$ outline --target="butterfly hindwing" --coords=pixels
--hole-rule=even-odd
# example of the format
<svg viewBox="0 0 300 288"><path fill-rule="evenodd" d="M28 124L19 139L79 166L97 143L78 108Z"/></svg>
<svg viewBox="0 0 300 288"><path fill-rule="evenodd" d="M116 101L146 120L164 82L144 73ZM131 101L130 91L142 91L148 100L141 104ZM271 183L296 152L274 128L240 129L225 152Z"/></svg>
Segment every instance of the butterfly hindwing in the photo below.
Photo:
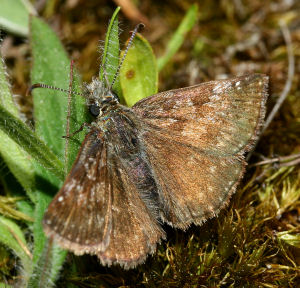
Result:
<svg viewBox="0 0 300 288"><path fill-rule="evenodd" d="M103 264L111 265L113 263L118 263L126 269L135 267L136 265L144 262L148 254L151 254L155 251L157 243L159 243L161 238L164 238L164 232L158 224L147 208L145 204L141 199L140 195L136 188L135 183L133 183L124 167L117 165L113 165L110 172L113 190L113 201L112 205L113 209L112 218L112 232L110 236L110 241L109 246L105 250L98 253L97 255ZM111 161L119 161L116 159L111 159Z"/></svg>
<svg viewBox="0 0 300 288"><path fill-rule="evenodd" d="M244 171L245 161L239 157L222 157L203 154L188 146L168 139L164 139L152 132L144 134L148 154L161 195L160 200L163 204L161 207L168 207L161 210L160 214L163 221L178 228L185 229L192 223L200 225L205 220L218 214L219 210L223 208L234 191Z"/></svg>

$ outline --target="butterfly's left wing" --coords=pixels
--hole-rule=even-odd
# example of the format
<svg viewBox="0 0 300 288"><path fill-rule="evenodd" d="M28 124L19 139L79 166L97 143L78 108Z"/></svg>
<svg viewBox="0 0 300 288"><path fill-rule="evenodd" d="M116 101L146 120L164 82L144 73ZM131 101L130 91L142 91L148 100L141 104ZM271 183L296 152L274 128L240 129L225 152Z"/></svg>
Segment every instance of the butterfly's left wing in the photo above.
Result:
<svg viewBox="0 0 300 288"><path fill-rule="evenodd" d="M79 256L85 253L97 254L103 264L110 265L117 262L126 269L134 267L138 264L144 262L148 254L152 254L155 250L157 244L165 235L159 224L147 207L130 175L135 171L126 168L118 157L116 151L123 148L116 143L108 142L100 129L96 128L87 134L71 170L63 186L52 201L45 213L43 221L43 227L46 235L53 238L62 248L70 250ZM118 141L120 135L116 133L111 136ZM128 131L117 126L122 131Z"/></svg>
<svg viewBox="0 0 300 288"><path fill-rule="evenodd" d="M200 224L209 217L216 215L221 208L225 205L237 186L244 172L245 162L243 156L245 152L249 151L259 132L265 113L265 103L267 96L267 76L258 74L231 79L207 82L196 86L160 93L144 99L140 101L132 108L139 117L142 124L140 128L142 137L159 191L161 204L161 218L173 226L185 229L191 223Z"/></svg>

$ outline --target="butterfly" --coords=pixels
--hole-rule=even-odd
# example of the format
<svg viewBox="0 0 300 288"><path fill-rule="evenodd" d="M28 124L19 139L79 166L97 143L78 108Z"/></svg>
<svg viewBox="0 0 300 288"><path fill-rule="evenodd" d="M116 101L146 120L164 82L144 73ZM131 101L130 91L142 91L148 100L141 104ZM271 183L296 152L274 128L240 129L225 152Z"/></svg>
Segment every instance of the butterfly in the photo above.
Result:
<svg viewBox="0 0 300 288"><path fill-rule="evenodd" d="M264 118L267 95L268 77L261 74L253 74L231 79L212 81L190 87L162 92L141 100L130 109L120 104L117 97L99 80L93 80L86 88L84 93L89 110L96 120L90 125L77 157L62 187L49 206L44 215L43 225L46 236L53 238L62 248L70 250L77 255L88 254L97 255L103 265L119 264L126 269L133 268L144 262L148 255L154 253L157 245L166 235L162 227L165 223L179 229L186 230L191 224L200 225L208 219L217 215L221 209L227 205L231 196L235 191L244 173L246 164L244 157L245 153L251 150L259 134Z"/></svg>

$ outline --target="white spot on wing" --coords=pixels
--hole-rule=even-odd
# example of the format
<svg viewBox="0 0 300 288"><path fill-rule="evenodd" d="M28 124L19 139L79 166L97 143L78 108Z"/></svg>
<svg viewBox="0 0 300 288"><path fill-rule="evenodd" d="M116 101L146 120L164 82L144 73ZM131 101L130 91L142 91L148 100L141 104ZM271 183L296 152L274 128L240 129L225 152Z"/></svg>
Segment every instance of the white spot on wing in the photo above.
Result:
<svg viewBox="0 0 300 288"><path fill-rule="evenodd" d="M223 82L224 81L217 83L213 89L213 93L218 94L223 94L230 86L231 88L231 82L225 82L227 81Z"/></svg>
<svg viewBox="0 0 300 288"><path fill-rule="evenodd" d="M192 107L194 106L194 103L190 100L192 99L188 99L187 104L187 106Z"/></svg>
<svg viewBox="0 0 300 288"><path fill-rule="evenodd" d="M211 172L214 173L216 169L216 167L215 166L211 166L210 169Z"/></svg>
<svg viewBox="0 0 300 288"><path fill-rule="evenodd" d="M210 101L216 102L214 101L219 101L221 98L218 94L214 94L216 95L213 95L209 97Z"/></svg>

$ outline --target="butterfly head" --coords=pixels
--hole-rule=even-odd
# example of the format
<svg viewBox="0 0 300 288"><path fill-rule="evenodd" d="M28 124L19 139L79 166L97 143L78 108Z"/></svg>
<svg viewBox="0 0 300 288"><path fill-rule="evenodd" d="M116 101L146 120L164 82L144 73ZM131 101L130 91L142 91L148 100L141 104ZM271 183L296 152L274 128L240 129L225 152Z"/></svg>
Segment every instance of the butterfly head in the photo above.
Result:
<svg viewBox="0 0 300 288"><path fill-rule="evenodd" d="M100 79L93 79L91 83L85 86L85 90L84 95L86 99L87 105L92 116L96 117L103 114L103 112L107 110L108 107L111 107L120 102L119 101L118 96L112 92L110 88L107 88L107 87L104 82L99 80Z"/></svg>

